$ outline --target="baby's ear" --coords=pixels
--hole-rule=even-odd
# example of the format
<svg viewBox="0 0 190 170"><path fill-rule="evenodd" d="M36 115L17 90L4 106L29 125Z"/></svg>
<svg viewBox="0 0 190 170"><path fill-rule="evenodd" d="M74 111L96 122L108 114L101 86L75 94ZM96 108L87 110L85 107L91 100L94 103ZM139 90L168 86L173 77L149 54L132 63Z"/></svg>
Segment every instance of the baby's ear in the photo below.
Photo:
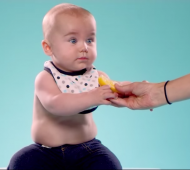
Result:
<svg viewBox="0 0 190 170"><path fill-rule="evenodd" d="M52 56L52 53L51 48L47 41L46 40L42 40L42 44L41 42L42 46L43 49L45 54L49 56Z"/></svg>

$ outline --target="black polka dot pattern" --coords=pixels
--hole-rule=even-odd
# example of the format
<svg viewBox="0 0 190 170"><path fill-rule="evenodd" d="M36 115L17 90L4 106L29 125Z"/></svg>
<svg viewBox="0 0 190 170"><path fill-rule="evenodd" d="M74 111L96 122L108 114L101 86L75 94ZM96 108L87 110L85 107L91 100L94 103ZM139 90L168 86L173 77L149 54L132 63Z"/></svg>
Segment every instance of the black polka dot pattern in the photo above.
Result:
<svg viewBox="0 0 190 170"><path fill-rule="evenodd" d="M65 87L69 88L71 86L68 85Z"/></svg>

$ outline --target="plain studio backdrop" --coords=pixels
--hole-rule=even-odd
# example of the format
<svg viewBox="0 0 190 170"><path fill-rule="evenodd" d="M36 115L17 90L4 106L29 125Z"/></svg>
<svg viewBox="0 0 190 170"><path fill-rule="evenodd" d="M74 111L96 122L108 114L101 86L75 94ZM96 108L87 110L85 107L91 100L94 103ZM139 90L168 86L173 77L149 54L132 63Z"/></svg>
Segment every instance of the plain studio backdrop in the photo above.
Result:
<svg viewBox="0 0 190 170"><path fill-rule="evenodd" d="M97 69L103 71L108 74L111 79L118 81L141 81L146 80L152 82L160 82L174 79L184 75L190 73L190 1L186 0L109 0L72 0L67 0L66 2L78 5L87 9L95 16L97 23L97 59L94 64ZM23 147L32 143L31 134L32 112L34 88L34 81L36 76L43 68L44 62L50 58L42 52L41 41L43 39L41 23L44 16L49 9L58 4L64 2L60 0L1 0L0 3L0 116L0 167L6 167L10 159L14 153ZM109 106L100 106L93 114L98 130L97 138L104 144L114 152L121 162L122 166L126 168L140 168L181 169L190 168L190 100L185 101L157 108L152 113L148 110L140 111L136 111L125 108L116 108Z"/></svg>

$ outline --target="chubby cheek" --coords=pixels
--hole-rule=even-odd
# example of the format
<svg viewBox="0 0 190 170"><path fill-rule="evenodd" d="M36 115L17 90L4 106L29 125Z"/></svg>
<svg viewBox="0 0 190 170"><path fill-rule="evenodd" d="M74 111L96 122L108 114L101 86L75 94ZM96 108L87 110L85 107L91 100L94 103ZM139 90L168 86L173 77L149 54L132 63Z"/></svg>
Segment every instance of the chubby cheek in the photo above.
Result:
<svg viewBox="0 0 190 170"><path fill-rule="evenodd" d="M96 55L95 55L91 57L91 62L93 63L96 59Z"/></svg>
<svg viewBox="0 0 190 170"><path fill-rule="evenodd" d="M90 57L92 62L96 59L97 55L97 52L96 48L92 48L91 51L91 57Z"/></svg>
<svg viewBox="0 0 190 170"><path fill-rule="evenodd" d="M70 57L74 55L74 51L70 48L68 47L70 46L63 46L59 45L58 47L57 45L56 51L57 55L62 58L67 59L72 58Z"/></svg>
<svg viewBox="0 0 190 170"><path fill-rule="evenodd" d="M58 57L59 56L61 56L64 50L62 47L63 47L60 43L56 43L54 44L52 50L53 48L53 54Z"/></svg>

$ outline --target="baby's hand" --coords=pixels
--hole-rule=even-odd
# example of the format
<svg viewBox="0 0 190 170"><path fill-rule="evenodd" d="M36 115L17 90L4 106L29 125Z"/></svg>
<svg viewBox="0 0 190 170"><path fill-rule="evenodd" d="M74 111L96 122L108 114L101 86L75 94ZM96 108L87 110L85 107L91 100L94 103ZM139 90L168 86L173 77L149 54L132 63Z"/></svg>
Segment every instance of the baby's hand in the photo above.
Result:
<svg viewBox="0 0 190 170"><path fill-rule="evenodd" d="M90 95L90 99L89 100L93 99L92 100L94 101L92 101L94 104L94 106L103 105L111 105L111 101L110 103L109 99L113 99L117 98L117 94L112 92L112 89L111 91L110 86L106 85L99 87L90 91L89 90Z"/></svg>

